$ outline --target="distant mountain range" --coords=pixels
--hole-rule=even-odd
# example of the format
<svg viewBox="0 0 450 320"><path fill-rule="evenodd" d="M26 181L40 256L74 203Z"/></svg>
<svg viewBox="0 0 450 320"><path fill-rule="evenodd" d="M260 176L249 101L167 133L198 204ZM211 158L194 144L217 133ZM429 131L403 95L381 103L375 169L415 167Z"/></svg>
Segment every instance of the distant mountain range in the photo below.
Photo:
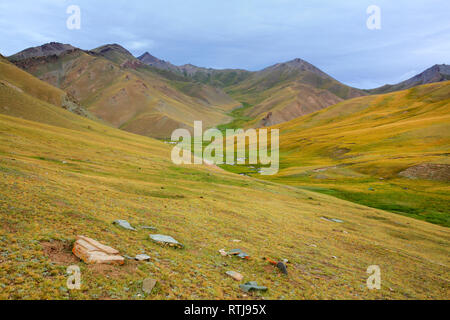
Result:
<svg viewBox="0 0 450 320"><path fill-rule="evenodd" d="M203 120L207 127L231 121L227 113L240 105L220 89L199 83L186 83L184 77L174 74L162 74L155 69L147 66L134 57L125 49L118 45L107 45L88 51L78 49L71 46L53 43L45 46L48 50L37 48L28 49L8 58L17 66L54 86L66 91L97 117L116 127L135 133L160 138L170 137L171 132L177 128L191 128L195 120ZM65 46L67 50L59 50Z"/></svg>
<svg viewBox="0 0 450 320"><path fill-rule="evenodd" d="M153 56L147 52L137 58L119 44L109 44L90 50L81 50L69 44L51 43L27 49L7 58L24 70L53 85L67 92L72 96L91 113L116 127L136 133L166 139L174 129L180 127L191 129L194 120L203 120L208 128L233 121L231 111L243 106L240 110L240 116L243 120L239 124L245 127L258 127L279 124L322 109L348 99L368 95L407 89L419 84L443 81L449 78L449 65L435 66L408 80L396 85L388 85L372 90L361 90L345 85L306 61L299 59L277 64L255 72L238 69L226 69L222 70L198 67L190 64L178 66Z"/></svg>

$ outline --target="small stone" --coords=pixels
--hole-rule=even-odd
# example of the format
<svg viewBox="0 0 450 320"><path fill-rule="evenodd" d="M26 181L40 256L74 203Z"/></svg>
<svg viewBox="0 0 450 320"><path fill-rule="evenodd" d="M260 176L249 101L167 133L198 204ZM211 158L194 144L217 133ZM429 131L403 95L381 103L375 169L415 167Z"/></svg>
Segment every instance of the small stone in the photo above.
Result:
<svg viewBox="0 0 450 320"><path fill-rule="evenodd" d="M234 271L227 271L226 274L231 277L235 280L237 281L241 281L243 280L243 276L239 273Z"/></svg>
<svg viewBox="0 0 450 320"><path fill-rule="evenodd" d="M142 229L145 229L153 231L157 231L157 228L152 226L141 226Z"/></svg>
<svg viewBox="0 0 450 320"><path fill-rule="evenodd" d="M150 294L155 286L157 282L157 280L148 278L143 281L143 285L142 289L144 293Z"/></svg>
<svg viewBox="0 0 450 320"><path fill-rule="evenodd" d="M149 256L145 254L138 254L140 255L136 255L135 260L140 261L148 261L150 260L150 256Z"/></svg>
<svg viewBox="0 0 450 320"><path fill-rule="evenodd" d="M123 228L126 229L130 230L135 231L136 229L132 227L128 221L124 220L116 220L112 223L118 225Z"/></svg>

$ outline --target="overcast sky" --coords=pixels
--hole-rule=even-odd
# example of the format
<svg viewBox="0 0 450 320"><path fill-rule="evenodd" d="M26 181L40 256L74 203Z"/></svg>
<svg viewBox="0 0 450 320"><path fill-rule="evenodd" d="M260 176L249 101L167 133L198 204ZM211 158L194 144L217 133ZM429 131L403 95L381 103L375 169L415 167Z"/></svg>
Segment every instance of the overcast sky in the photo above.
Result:
<svg viewBox="0 0 450 320"><path fill-rule="evenodd" d="M308 61L342 82L360 88L370 88L406 79L435 64L450 63L450 0L227 0L144 0L140 1L124 0L13 0L0 0L0 53L7 56L29 47L52 41L68 43L83 49L91 49L107 43L119 43L138 56L146 51L160 58L178 65L189 63L204 67L258 70L276 63L290 60L298 57ZM69 5L78 5L81 10L81 30L69 30L66 26L67 15L66 10ZM369 16L366 11L371 4L381 8L381 30L369 30L365 24Z"/></svg>

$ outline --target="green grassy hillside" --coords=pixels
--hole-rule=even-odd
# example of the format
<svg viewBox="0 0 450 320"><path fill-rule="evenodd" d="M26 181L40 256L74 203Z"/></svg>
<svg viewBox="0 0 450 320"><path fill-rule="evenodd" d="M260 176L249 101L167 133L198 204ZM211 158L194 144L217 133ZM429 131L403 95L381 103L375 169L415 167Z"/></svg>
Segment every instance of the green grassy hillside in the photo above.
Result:
<svg viewBox="0 0 450 320"><path fill-rule="evenodd" d="M450 146L450 81L416 87L412 89L389 94L363 97L345 101L313 114L280 125L280 157L281 169L278 175L268 178L275 181L307 188L339 197L344 199L439 224L450 226L449 214Z"/></svg>
<svg viewBox="0 0 450 320"><path fill-rule="evenodd" d="M6 105L24 119L3 114L0 117L0 299L371 299L448 299L449 241L447 228L337 199L330 196L229 173L215 167L201 166L175 166L170 159L170 146L156 140L118 130L78 116L20 91L2 86L0 112L4 113ZM144 252L151 256L150 262L136 262L128 259L123 266L85 265L70 252L75 236L80 234L94 238L119 250L121 254L132 256ZM238 288L239 283L224 274L230 269L244 274L244 281L255 281L270 288L267 293L246 295ZM161 247L149 240L149 231L139 227L143 225L157 227L157 233L171 235L186 246L181 250ZM81 267L82 286L80 291L68 291L65 286L67 278L66 267L75 264ZM382 289L371 291L366 288L366 268L371 265L380 265ZM262 257L289 260L287 278L265 262ZM241 248L251 256L251 260L223 257L217 252L221 249ZM159 280L155 290L149 295L142 293L142 280L149 277ZM111 224L115 219L125 219L138 229L134 233ZM331 222L324 217L340 219L342 223ZM9 105L13 101L24 102Z"/></svg>

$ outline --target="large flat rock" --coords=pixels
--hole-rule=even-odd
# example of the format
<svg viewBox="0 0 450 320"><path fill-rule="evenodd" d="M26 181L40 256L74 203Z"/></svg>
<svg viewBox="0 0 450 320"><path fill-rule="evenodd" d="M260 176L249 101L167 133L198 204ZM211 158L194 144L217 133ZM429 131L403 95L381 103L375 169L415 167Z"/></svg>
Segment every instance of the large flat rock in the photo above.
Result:
<svg viewBox="0 0 450 320"><path fill-rule="evenodd" d="M72 252L83 261L88 264L118 264L120 265L124 263L124 257L119 255L119 251L111 247L104 245L97 241L93 239L83 236L77 236L77 240L74 245Z"/></svg>

